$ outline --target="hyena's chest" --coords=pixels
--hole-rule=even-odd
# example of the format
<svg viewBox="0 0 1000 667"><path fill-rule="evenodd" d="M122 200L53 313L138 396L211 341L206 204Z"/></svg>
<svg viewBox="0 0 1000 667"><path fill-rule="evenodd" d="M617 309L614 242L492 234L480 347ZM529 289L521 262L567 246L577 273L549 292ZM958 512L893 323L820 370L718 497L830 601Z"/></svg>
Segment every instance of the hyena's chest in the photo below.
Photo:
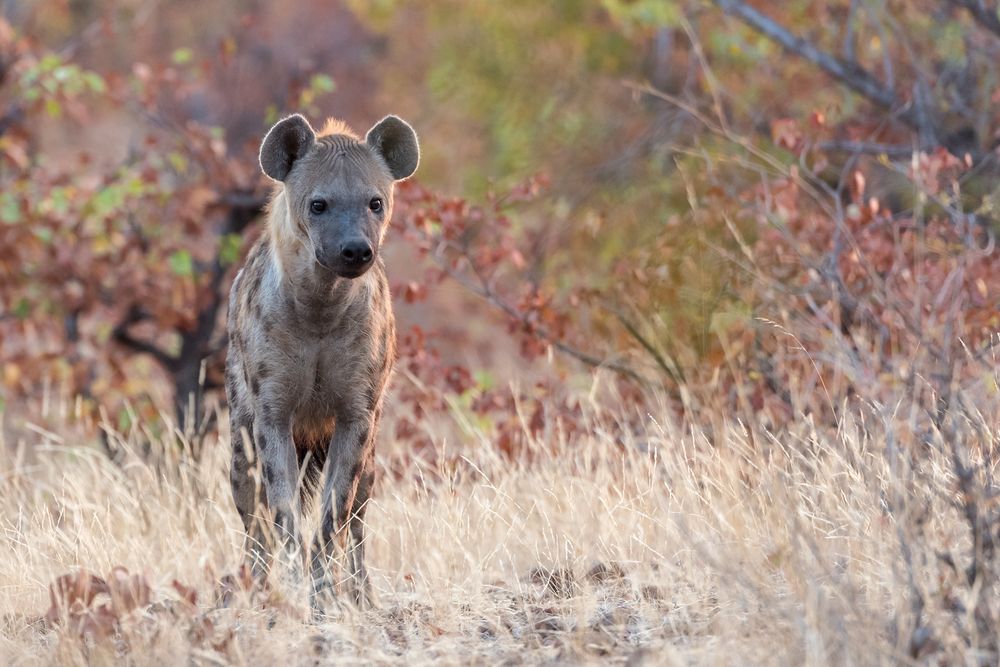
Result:
<svg viewBox="0 0 1000 667"><path fill-rule="evenodd" d="M292 417L293 433L297 448L306 449L326 445L334 430L336 415L345 413L351 404L351 396L359 390L360 381L358 377L356 360L344 346L329 342L314 347L304 346L301 363L296 365L301 371L295 406Z"/></svg>

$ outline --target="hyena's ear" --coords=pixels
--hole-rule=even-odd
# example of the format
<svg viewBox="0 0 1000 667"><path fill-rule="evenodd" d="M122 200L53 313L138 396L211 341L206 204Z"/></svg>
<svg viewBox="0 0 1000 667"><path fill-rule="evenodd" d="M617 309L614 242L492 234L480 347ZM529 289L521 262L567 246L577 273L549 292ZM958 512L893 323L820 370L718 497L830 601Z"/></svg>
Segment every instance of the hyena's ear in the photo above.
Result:
<svg viewBox="0 0 1000 667"><path fill-rule="evenodd" d="M262 142L259 159L262 170L269 177L278 181L284 181L290 172L295 161L303 156L311 148L315 141L315 133L303 115L294 114L276 123L269 131Z"/></svg>
<svg viewBox="0 0 1000 667"><path fill-rule="evenodd" d="M380 121L367 132L366 139L366 144L384 159L394 179L401 180L410 176L415 172L419 162L419 147L416 133L410 125L396 116L390 114Z"/></svg>

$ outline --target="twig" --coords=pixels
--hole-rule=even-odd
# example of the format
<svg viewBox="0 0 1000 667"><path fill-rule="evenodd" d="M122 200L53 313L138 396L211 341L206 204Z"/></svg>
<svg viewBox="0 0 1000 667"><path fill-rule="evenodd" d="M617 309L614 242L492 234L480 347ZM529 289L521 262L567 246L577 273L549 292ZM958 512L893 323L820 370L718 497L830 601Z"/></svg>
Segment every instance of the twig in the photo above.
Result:
<svg viewBox="0 0 1000 667"><path fill-rule="evenodd" d="M128 330L129 326L148 318L148 315L136 306L133 306L124 319L115 326L112 332L112 339L118 343L131 349L136 352L148 354L154 357L165 368L172 371L176 366L178 359L170 355L153 343L135 338Z"/></svg>
<svg viewBox="0 0 1000 667"><path fill-rule="evenodd" d="M623 313L612 307L608 307L625 329L650 355L665 374L671 378L675 383L685 383L684 374L676 359L670 358L674 368L667 364L663 356L655 346L639 332L637 327L625 317Z"/></svg>
<svg viewBox="0 0 1000 667"><path fill-rule="evenodd" d="M625 364L601 358L578 349L557 338L544 327L530 321L526 315L500 297L470 259L469 264L477 278L478 284L469 281L438 253L432 253L431 256L442 270L463 287L484 299L514 320L533 330L534 334L548 343L555 349L591 367L608 369L648 387L657 385L652 381ZM463 254L468 260L468 253Z"/></svg>

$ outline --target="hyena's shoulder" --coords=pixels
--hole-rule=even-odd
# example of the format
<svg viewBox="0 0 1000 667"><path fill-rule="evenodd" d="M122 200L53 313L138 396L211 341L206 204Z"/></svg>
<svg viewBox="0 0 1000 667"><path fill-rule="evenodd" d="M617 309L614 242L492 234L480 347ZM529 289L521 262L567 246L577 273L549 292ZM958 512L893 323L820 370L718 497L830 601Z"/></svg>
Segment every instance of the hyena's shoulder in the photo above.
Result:
<svg viewBox="0 0 1000 667"><path fill-rule="evenodd" d="M258 240L252 248L243 267L236 276L230 293L228 325L230 329L243 329L261 316L262 291L268 267L269 245L265 234Z"/></svg>

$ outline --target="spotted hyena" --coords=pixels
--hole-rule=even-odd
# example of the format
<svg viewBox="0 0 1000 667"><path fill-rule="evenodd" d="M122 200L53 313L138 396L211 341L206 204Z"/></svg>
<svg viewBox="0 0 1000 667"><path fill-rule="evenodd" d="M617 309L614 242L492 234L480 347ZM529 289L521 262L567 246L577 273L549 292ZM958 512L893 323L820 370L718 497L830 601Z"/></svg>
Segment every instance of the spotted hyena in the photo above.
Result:
<svg viewBox="0 0 1000 667"><path fill-rule="evenodd" d="M318 134L300 114L280 120L265 136L260 153L261 170L277 183L264 232L232 286L228 322L227 395L229 400L232 437L231 483L235 503L247 530L248 548L258 575L267 571L272 550L280 546L294 574L302 575L301 510L321 488L321 526L310 551L314 603L319 592L332 590L331 559L346 541L350 588L357 603L371 600L364 562L363 519L373 480L373 453L384 393L395 358L394 318L385 270L379 251L392 213L394 182L413 175L419 160L418 140L411 126L393 115L382 119L361 139L341 123L331 122Z"/></svg>

